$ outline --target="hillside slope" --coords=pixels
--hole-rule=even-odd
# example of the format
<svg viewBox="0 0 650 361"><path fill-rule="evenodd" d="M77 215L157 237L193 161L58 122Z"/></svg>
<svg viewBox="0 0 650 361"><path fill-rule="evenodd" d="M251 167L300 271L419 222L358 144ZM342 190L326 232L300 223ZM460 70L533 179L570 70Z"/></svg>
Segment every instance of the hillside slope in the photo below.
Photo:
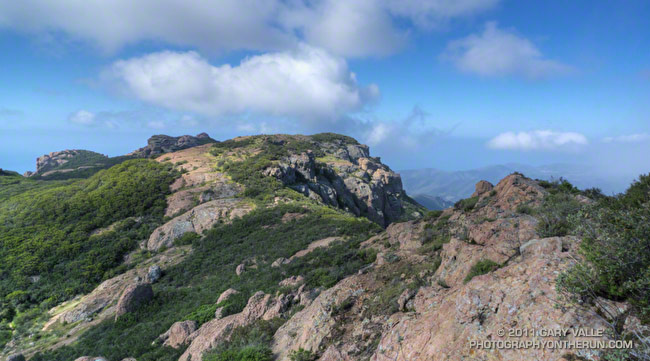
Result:
<svg viewBox="0 0 650 361"><path fill-rule="evenodd" d="M155 160L133 159L99 172L86 179L44 180L39 177L24 178L5 171L0 192L0 218L2 222L1 276L2 340L5 354L19 351L29 356L39 350L65 348L79 339L80 345L114 315L120 294L136 275L144 279L151 265L166 273L172 267L196 267L198 285L206 277L223 277L224 271L217 271L221 252L209 252L210 260L197 261L190 251L201 244L219 241L206 235L221 228L230 233L239 226L252 244L263 240L246 234L253 231L267 241L280 237L274 249L286 258L318 239L336 237L330 252L345 254L346 265L331 265L315 266L313 285L329 286L371 259L353 250L368 232L377 232L378 227L354 216L364 216L382 226L398 219L421 216L424 210L403 193L398 175L369 155L368 149L350 138L331 134L311 136L269 136L247 137L219 143L210 142L161 155ZM171 302L169 306L181 315L209 305L210 293L203 292L189 300L190 304ZM255 256L269 247L254 248L248 258L244 249L231 252L241 262L271 257L271 252ZM269 283L264 279L255 281L249 293L262 289L274 290L281 278ZM277 232L261 226L279 223L288 223ZM263 264L255 263L255 267L269 267L276 257ZM300 262L313 262L320 251ZM165 327L169 316L155 321ZM210 262L207 271L196 262ZM189 284L192 276L185 272L183 276ZM299 233L282 243L292 231ZM223 267L229 268L232 260L224 261ZM39 335L36 343L27 335ZM280 277L267 271L271 279ZM294 214L285 221L285 213Z"/></svg>
<svg viewBox="0 0 650 361"><path fill-rule="evenodd" d="M650 216L650 177L643 177L621 197L606 197L595 191L580 191L567 182L534 181L516 172L496 183L477 182L472 196L445 210L427 212L403 192L400 177L354 139L330 133L310 136L271 135L243 137L161 153L150 159L131 159L85 179L39 180L7 172L0 179L0 328L1 357L18 354L35 361L92 360L266 361L403 360L642 360L647 354L643 339L650 336L650 281L648 247ZM635 349L607 350L600 347L567 347L477 348L475 343L508 339L500 329L603 330L603 334L543 337L543 341L634 341ZM522 342L534 339L526 335L513 338Z"/></svg>

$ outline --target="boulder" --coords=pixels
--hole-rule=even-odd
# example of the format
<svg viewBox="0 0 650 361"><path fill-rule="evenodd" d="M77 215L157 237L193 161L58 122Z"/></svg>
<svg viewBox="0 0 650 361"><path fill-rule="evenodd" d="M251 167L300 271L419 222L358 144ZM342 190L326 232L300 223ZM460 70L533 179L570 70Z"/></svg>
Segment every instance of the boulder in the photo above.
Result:
<svg viewBox="0 0 650 361"><path fill-rule="evenodd" d="M217 301L217 305L218 304L229 299L230 298L234 295L239 294L239 291L235 290L236 289L229 288L220 295Z"/></svg>
<svg viewBox="0 0 650 361"><path fill-rule="evenodd" d="M400 311L406 311L407 309L407 305L408 301L412 299L415 295L415 290L410 289L406 288L399 297L397 301L399 308Z"/></svg>
<svg viewBox="0 0 650 361"><path fill-rule="evenodd" d="M146 276L146 281L150 283L154 283L158 280L159 280L162 274L161 268L157 265L153 265L149 267L148 272Z"/></svg>
<svg viewBox="0 0 650 361"><path fill-rule="evenodd" d="M231 198L223 198L203 203L176 217L154 230L146 243L146 250L155 251L163 247L170 247L174 245L174 241L189 232L194 232L200 234L209 229L219 222L230 222L235 218L243 216L252 210L251 206L237 199Z"/></svg>
<svg viewBox="0 0 650 361"><path fill-rule="evenodd" d="M563 239L559 237L551 237L549 238L539 239L535 239L531 240L520 246L519 250L522 257L527 257L543 255L549 256L553 256L560 253L563 247Z"/></svg>
<svg viewBox="0 0 650 361"><path fill-rule="evenodd" d="M198 329L196 321L191 321L186 321L178 322L174 323L167 332L159 337L160 340L163 341L163 345L177 349L189 341L189 336Z"/></svg>
<svg viewBox="0 0 650 361"><path fill-rule="evenodd" d="M320 361L352 361L353 359L348 356L349 355L343 353L333 345L330 345L325 351L322 356L317 360Z"/></svg>
<svg viewBox="0 0 650 361"><path fill-rule="evenodd" d="M472 195L472 197L479 196L484 194L493 190L494 186L489 182L484 180L480 180L475 186L475 191Z"/></svg>
<svg viewBox="0 0 650 361"><path fill-rule="evenodd" d="M106 358L102 357L87 356L83 356L73 360L76 361L108 361Z"/></svg>
<svg viewBox="0 0 650 361"><path fill-rule="evenodd" d="M154 295L152 287L150 283L142 283L138 284L132 284L126 287L121 296L118 302L115 317L116 321L121 316L137 309L137 308L153 299Z"/></svg>
<svg viewBox="0 0 650 361"><path fill-rule="evenodd" d="M279 282L279 286L284 287L294 287L303 283L304 283L304 277L300 275L298 276L292 276L283 280Z"/></svg>
<svg viewBox="0 0 650 361"><path fill-rule="evenodd" d="M281 257L277 259L271 264L271 267L276 268L280 267L281 265L290 263L290 260L286 259L288 258Z"/></svg>
<svg viewBox="0 0 650 361"><path fill-rule="evenodd" d="M23 354L16 354L8 356L6 360L9 361L25 361L25 358Z"/></svg>
<svg viewBox="0 0 650 361"><path fill-rule="evenodd" d="M240 276L245 270L245 264L242 263L237 266L235 271L237 276Z"/></svg>

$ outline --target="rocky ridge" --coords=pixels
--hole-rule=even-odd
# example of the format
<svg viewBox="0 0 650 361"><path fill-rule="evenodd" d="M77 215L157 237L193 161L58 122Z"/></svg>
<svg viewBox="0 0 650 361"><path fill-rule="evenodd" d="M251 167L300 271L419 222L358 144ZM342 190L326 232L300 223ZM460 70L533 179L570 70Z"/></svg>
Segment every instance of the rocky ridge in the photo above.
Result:
<svg viewBox="0 0 650 361"><path fill-rule="evenodd" d="M536 220L531 216L517 212L519 204L537 205L547 194L536 182L514 173L492 188L492 184L478 183L475 195L478 199L471 210L449 208L435 219L392 224L386 232L365 242L365 246L379 250L378 260L372 267L345 279L319 295L311 304L287 321L274 335L273 350L278 360L289 360L289 351L303 348L321 356L318 360L453 360L468 359L491 360L568 360L579 357L589 360L599 360L599 350L525 349L481 349L470 346L470 342L505 340L498 330L519 329L563 329L590 328L607 330L608 324L595 314L557 307L559 297L554 288L556 276L572 264L579 240L573 237L540 238L535 231ZM449 240L442 244L438 256L426 234L442 222L449 233ZM467 279L473 265L486 258L499 265L493 272ZM569 335L568 340L595 340L588 337L574 337ZM551 337L541 341L556 341L561 338ZM619 305L614 308L622 310L627 306Z"/></svg>
<svg viewBox="0 0 650 361"><path fill-rule="evenodd" d="M36 160L36 172L25 172L25 176L43 175L45 176L55 172L70 172L76 169L92 168L104 164L100 162L108 159L108 156L85 150L74 149L76 150L67 150L52 152L39 157ZM71 168L63 167L73 159L83 157L93 160L90 163Z"/></svg>
<svg viewBox="0 0 650 361"><path fill-rule="evenodd" d="M140 252L152 252L153 257L127 271L102 283L90 294L53 309L46 329L62 324L75 323L64 339L52 348L72 343L84 330L129 309L120 305L123 295L160 278L169 267L183 260L191 248L175 242L188 233L200 234L219 223L229 223L259 207L271 207L292 200L295 194L279 193L267 203L244 197L248 185L227 170L251 160L264 166L255 169L260 177L273 178L315 202L364 216L387 228L361 244L361 249L377 254L374 262L326 289L309 287L303 276L291 276L281 281L278 293L251 292L243 311L225 316L220 306L202 326L189 319L175 320L167 332L159 336L160 345L179 349L180 360L202 360L204 353L228 341L234 330L261 320L282 319L285 323L273 334L272 349L276 360L290 360L291 351L303 349L320 361L349 360L442 360L473 359L484 360L601 360L600 350L542 348L502 349L470 347L471 343L508 339L499 330L518 329L608 329L608 324L594 312L562 307L555 286L556 276L574 264L580 239L571 236L542 238L537 232L538 219L524 209L539 207L550 194L539 183L515 172L494 185L481 180L471 197L446 210L421 217L423 211L403 193L400 176L369 154L368 148L349 139L330 136L275 136L242 137L225 143L205 144L160 155L154 160L173 164L182 174L172 186L165 212L167 221L142 242ZM316 240L297 252L266 264L279 272L316 249L330 247L344 238L331 237ZM606 302L613 313L623 315L625 325L634 324L626 303ZM231 269L241 279L262 263L249 259ZM586 337L569 335L565 337L548 337L541 341L608 340L608 336ZM294 211L281 215L281 223L291 222L305 215ZM239 293L231 287L218 297L217 304ZM476 274L475 265L487 263L490 269ZM576 195L576 201L589 202L584 196ZM144 299L154 297L146 288Z"/></svg>
<svg viewBox="0 0 650 361"><path fill-rule="evenodd" d="M150 157L159 155L164 153L168 153L201 145L208 143L212 143L217 142L206 133L201 133L195 136L186 135L175 137L164 135L155 135L149 138L146 146L130 153L129 155L140 157Z"/></svg>
<svg viewBox="0 0 650 361"><path fill-rule="evenodd" d="M287 139L275 136L264 140L281 146L292 141L307 142L314 150L294 152L282 158L275 164L265 169L264 174L276 178L286 185L307 196L337 208L341 208L358 216L364 216L385 227L398 220L421 216L424 208L408 197L403 189L400 175L394 172L378 158L371 157L368 146L346 139L331 138L323 140L313 137L297 136Z"/></svg>

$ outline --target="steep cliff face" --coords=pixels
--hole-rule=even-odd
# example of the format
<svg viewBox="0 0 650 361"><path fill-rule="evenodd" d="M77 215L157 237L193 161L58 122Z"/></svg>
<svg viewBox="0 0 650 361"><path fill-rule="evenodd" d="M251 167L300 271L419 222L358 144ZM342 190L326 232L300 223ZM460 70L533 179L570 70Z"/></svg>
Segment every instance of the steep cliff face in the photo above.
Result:
<svg viewBox="0 0 650 361"><path fill-rule="evenodd" d="M264 174L278 179L286 185L311 198L318 199L328 205L346 210L358 216L363 215L385 227L389 224L403 218L418 217L423 208L406 196L399 174L392 171L377 158L371 157L367 146L342 138L331 138L323 141L312 137L306 137L300 141L311 143L313 149L302 152L293 152L264 170Z"/></svg>

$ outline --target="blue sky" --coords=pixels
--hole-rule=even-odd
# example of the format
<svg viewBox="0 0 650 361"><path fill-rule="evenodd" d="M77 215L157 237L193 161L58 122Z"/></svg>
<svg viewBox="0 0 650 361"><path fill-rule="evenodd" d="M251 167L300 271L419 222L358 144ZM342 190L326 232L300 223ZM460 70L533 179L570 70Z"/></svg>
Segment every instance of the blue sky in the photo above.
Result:
<svg viewBox="0 0 650 361"><path fill-rule="evenodd" d="M112 155L124 154L143 145L151 134L195 134L205 131L218 140L244 134L342 132L358 138L395 169L431 167L452 170L512 162L531 164L570 163L590 164L602 174L624 174L629 177L650 171L650 131L650 3L646 1L607 2L603 1L415 0L222 0L209 3L197 0L89 1L0 0L0 167L22 171L33 169L35 157L54 150L84 148Z"/></svg>

